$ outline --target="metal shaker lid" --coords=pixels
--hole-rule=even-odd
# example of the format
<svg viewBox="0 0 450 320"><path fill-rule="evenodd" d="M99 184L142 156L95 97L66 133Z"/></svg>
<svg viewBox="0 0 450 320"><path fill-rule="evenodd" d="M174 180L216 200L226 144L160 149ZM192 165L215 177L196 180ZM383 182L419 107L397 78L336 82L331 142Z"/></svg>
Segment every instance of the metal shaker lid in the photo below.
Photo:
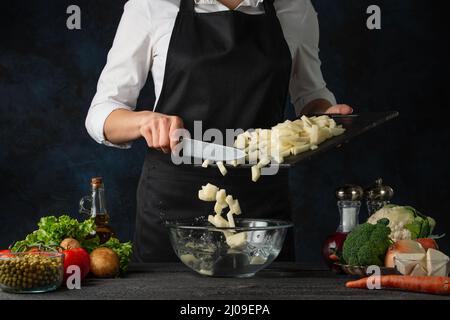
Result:
<svg viewBox="0 0 450 320"><path fill-rule="evenodd" d="M336 198L341 201L360 201L363 197L364 193L363 189L360 186L348 184L341 187L336 190Z"/></svg>
<svg viewBox="0 0 450 320"><path fill-rule="evenodd" d="M369 187L365 190L365 195L368 200L385 201L389 201L393 198L394 194L394 190L389 186L383 184L383 180L380 178L375 181L375 184Z"/></svg>

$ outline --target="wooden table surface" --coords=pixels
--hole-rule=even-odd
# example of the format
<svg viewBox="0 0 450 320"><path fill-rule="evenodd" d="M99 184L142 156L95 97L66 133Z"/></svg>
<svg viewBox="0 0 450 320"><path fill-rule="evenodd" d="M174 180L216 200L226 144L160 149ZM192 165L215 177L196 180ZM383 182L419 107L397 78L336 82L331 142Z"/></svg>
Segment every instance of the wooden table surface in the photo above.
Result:
<svg viewBox="0 0 450 320"><path fill-rule="evenodd" d="M117 279L88 279L79 290L60 289L55 292L43 294L19 295L0 292L0 300L88 300L95 299L118 300L250 300L309 300L313 299L328 300L355 300L362 299L366 300L403 299L450 299L449 297L410 293L392 290L377 290L379 291L347 289L344 284L350 277L340 276L319 268L302 266L291 263L276 263L253 278L243 279L219 278L211 278L198 275L178 262L171 264L139 264L130 266L130 272L126 277Z"/></svg>

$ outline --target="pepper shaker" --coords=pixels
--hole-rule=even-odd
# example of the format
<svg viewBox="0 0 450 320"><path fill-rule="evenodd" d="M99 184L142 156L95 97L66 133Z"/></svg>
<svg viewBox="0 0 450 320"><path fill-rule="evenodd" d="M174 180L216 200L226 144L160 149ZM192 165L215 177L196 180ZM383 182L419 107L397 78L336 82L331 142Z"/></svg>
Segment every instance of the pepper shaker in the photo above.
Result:
<svg viewBox="0 0 450 320"><path fill-rule="evenodd" d="M386 205L389 204L394 195L394 190L389 186L383 184L383 180L380 178L375 181L375 184L369 187L365 190L366 203L369 217L382 208Z"/></svg>

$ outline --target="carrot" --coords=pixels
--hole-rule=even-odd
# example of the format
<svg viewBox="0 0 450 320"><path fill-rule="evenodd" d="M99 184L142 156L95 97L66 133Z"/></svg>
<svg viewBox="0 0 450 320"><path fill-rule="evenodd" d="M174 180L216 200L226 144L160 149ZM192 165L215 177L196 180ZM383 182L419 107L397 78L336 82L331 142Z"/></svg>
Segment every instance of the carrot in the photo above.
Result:
<svg viewBox="0 0 450 320"><path fill-rule="evenodd" d="M382 287L391 288L402 289L406 291L446 295L450 295L450 277L420 276L412 276L390 275L385 276L380 276L380 283ZM367 282L369 278L366 277L359 280L347 282L345 287L350 288L367 289Z"/></svg>

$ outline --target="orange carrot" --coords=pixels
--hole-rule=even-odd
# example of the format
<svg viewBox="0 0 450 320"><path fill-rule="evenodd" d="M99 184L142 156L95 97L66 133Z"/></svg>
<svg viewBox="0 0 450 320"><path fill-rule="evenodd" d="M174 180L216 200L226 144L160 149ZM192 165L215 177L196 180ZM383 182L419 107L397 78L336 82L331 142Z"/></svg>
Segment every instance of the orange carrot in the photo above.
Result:
<svg viewBox="0 0 450 320"><path fill-rule="evenodd" d="M385 276L380 276L380 283L383 288L391 288L402 289L406 291L426 293L445 295L450 295L450 277L422 276L412 276L390 275ZM367 282L369 278L363 278L359 280L347 282L345 287L350 288L367 289Z"/></svg>

